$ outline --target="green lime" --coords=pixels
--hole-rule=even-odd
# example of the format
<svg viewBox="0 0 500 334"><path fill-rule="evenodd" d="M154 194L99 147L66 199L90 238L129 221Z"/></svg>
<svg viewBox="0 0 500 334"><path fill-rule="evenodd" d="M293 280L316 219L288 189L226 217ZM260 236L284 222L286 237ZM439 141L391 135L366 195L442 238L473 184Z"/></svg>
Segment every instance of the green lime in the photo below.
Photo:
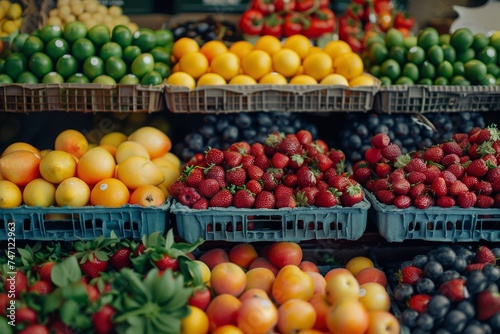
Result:
<svg viewBox="0 0 500 334"><path fill-rule="evenodd" d="M51 40L46 44L45 51L53 61L57 61L60 57L69 52L70 48L68 43L62 38L56 37Z"/></svg>
<svg viewBox="0 0 500 334"><path fill-rule="evenodd" d="M122 48L121 47L118 43L114 42L108 42L103 45L102 46L99 52L99 56L105 61L109 58L111 57L122 58L123 54Z"/></svg>
<svg viewBox="0 0 500 334"><path fill-rule="evenodd" d="M31 57L34 53L39 52L43 52L45 46L43 42L39 37L31 35L26 39L24 44L23 47L23 53L27 58Z"/></svg>
<svg viewBox="0 0 500 334"><path fill-rule="evenodd" d="M0 58L0 74L1 74L5 73L5 65L6 59L4 58Z"/></svg>
<svg viewBox="0 0 500 334"><path fill-rule="evenodd" d="M457 53L457 57L456 60L464 63L475 58L475 53L474 49L470 48L469 48L465 50Z"/></svg>
<svg viewBox="0 0 500 334"><path fill-rule="evenodd" d="M437 66L438 65L444 60L444 53L442 48L438 45L434 45L429 48L426 53L427 57L427 60L431 63Z"/></svg>
<svg viewBox="0 0 500 334"><path fill-rule="evenodd" d="M439 43L439 34L437 30L433 27L426 27L419 32L417 38L417 45L424 49L425 50L429 49L431 46L440 44Z"/></svg>
<svg viewBox="0 0 500 334"><path fill-rule="evenodd" d="M109 28L107 25L100 23L102 24L97 24L93 26L88 30L87 37L94 45L98 48L111 40L111 33Z"/></svg>
<svg viewBox="0 0 500 334"><path fill-rule="evenodd" d="M464 64L464 70L465 70L464 74L465 78L473 83L478 83L482 80L483 80L487 73L487 68L485 64L478 60L474 59L469 61Z"/></svg>
<svg viewBox="0 0 500 334"><path fill-rule="evenodd" d="M489 38L486 34L482 33L475 33L473 37L473 42L471 46L476 52L478 52L485 48L485 47L489 45Z"/></svg>
<svg viewBox="0 0 500 334"><path fill-rule="evenodd" d="M399 46L403 47L404 45L404 38L403 34L397 29L395 28L391 28L386 32L385 37L385 43L388 49L390 49L395 46Z"/></svg>
<svg viewBox="0 0 500 334"><path fill-rule="evenodd" d="M59 73L52 71L51 71L44 76L41 81L43 83L64 83L64 79Z"/></svg>
<svg viewBox="0 0 500 334"><path fill-rule="evenodd" d="M133 74L127 74L121 78L119 82L121 84L129 84L136 85L140 83L140 80Z"/></svg>
<svg viewBox="0 0 500 334"><path fill-rule="evenodd" d="M149 53L144 53L135 58L131 65L131 72L137 76L137 77L142 79L143 76L150 72L154 69L154 61L153 56Z"/></svg>
<svg viewBox="0 0 500 334"><path fill-rule="evenodd" d="M389 53L387 47L383 44L379 42L375 42L369 47L368 51L367 56L370 61L371 65L378 65L385 61L387 58Z"/></svg>
<svg viewBox="0 0 500 334"><path fill-rule="evenodd" d="M116 25L113 29L111 35L111 41L112 41L120 45L123 49L132 44L133 36L132 32L130 30L127 26L123 25L119 24L121 25Z"/></svg>
<svg viewBox="0 0 500 334"><path fill-rule="evenodd" d="M438 77L434 80L433 84L436 85L441 85L445 86L449 84L449 80L446 78L442 77Z"/></svg>
<svg viewBox="0 0 500 334"><path fill-rule="evenodd" d="M426 61L419 67L420 78L428 78L432 80L435 78L436 74L436 69L434 65L428 61Z"/></svg>
<svg viewBox="0 0 500 334"><path fill-rule="evenodd" d="M500 78L497 78L496 81L496 85L499 86L500 86Z"/></svg>
<svg viewBox="0 0 500 334"><path fill-rule="evenodd" d="M381 81L381 85L383 86L387 86L392 84L392 80L388 77L386 76L382 76L378 79Z"/></svg>
<svg viewBox="0 0 500 334"><path fill-rule="evenodd" d="M143 53L148 52L153 49L153 48L156 44L156 36L153 30L149 28L139 28L133 35L133 37L132 44L138 46L141 50Z"/></svg>
<svg viewBox="0 0 500 334"><path fill-rule="evenodd" d="M452 33L450 40L450 45L452 45L458 53L459 53L468 49L472 46L474 40L474 36L472 32L469 28L459 28Z"/></svg>
<svg viewBox="0 0 500 334"><path fill-rule="evenodd" d="M439 45L444 46L444 45L448 45L450 44L450 40L451 36L450 34L441 34L439 37Z"/></svg>
<svg viewBox="0 0 500 334"><path fill-rule="evenodd" d="M397 79L400 75L401 74L401 70L400 66L395 60L391 59L388 59L382 63L381 66L381 74L388 77L393 81Z"/></svg>
<svg viewBox="0 0 500 334"><path fill-rule="evenodd" d="M488 73L496 77L500 77L500 67L496 64L488 64L487 67L487 73Z"/></svg>
<svg viewBox="0 0 500 334"><path fill-rule="evenodd" d="M116 80L119 80L126 74L127 70L127 66L124 61L120 58L112 56L105 61L105 74L111 77Z"/></svg>
<svg viewBox="0 0 500 334"><path fill-rule="evenodd" d="M389 54L389 58L391 58L395 60L402 66L406 63L406 58L407 50L402 46L393 46L390 50Z"/></svg>
<svg viewBox="0 0 500 334"><path fill-rule="evenodd" d="M63 78L67 79L78 71L78 62L76 58L70 54L65 54L57 60L56 65L56 72L60 74Z"/></svg>
<svg viewBox="0 0 500 334"><path fill-rule="evenodd" d="M44 77L45 75L53 70L53 63L51 59L48 55L41 52L37 52L31 56L29 60L29 68L32 73L40 79Z"/></svg>
<svg viewBox="0 0 500 334"><path fill-rule="evenodd" d="M369 70L369 73L374 76L378 78L381 76L381 72L380 65L372 65Z"/></svg>
<svg viewBox="0 0 500 334"><path fill-rule="evenodd" d="M418 66L412 63L406 63L403 68L402 71L402 76L404 76L411 79L413 82L417 82L420 76Z"/></svg>
<svg viewBox="0 0 500 334"><path fill-rule="evenodd" d="M157 72L153 70L144 75L141 80L141 85L151 85L155 86L161 84L163 81L163 79L161 75Z"/></svg>
<svg viewBox="0 0 500 334"><path fill-rule="evenodd" d="M166 64L171 64L171 49L170 49L166 47L155 46L151 51L150 53L152 54L155 61L156 62L162 62Z"/></svg>
<svg viewBox="0 0 500 334"><path fill-rule="evenodd" d="M489 45L494 47L497 51L497 53L500 52L500 31L495 31L494 33L490 35L489 40Z"/></svg>
<svg viewBox="0 0 500 334"><path fill-rule="evenodd" d="M11 77L12 79L16 81L18 76L23 72L27 70L28 68L28 60L24 54L14 52L7 56L5 63L5 73Z"/></svg>
<svg viewBox="0 0 500 334"><path fill-rule="evenodd" d="M453 76L453 65L449 62L445 60L440 64L439 65L437 69L437 75L440 77L446 78L447 79L451 79Z"/></svg>
<svg viewBox="0 0 500 334"><path fill-rule="evenodd" d="M19 34L15 36L11 44L11 47L12 51L17 52L22 52L24 44L26 40L30 35L27 33L19 33Z"/></svg>
<svg viewBox="0 0 500 334"><path fill-rule="evenodd" d="M458 76L454 76L450 82L451 85L470 86L471 85L470 81L468 81L465 77L461 75L456 75Z"/></svg>
<svg viewBox="0 0 500 334"><path fill-rule="evenodd" d="M171 69L167 64L160 62L155 62L154 71L158 72L161 76L164 79L171 75Z"/></svg>
<svg viewBox="0 0 500 334"><path fill-rule="evenodd" d="M71 53L79 62L83 62L89 57L94 56L96 51L95 48L94 44L89 39L85 38L80 38L73 42L73 43L71 47Z"/></svg>
<svg viewBox="0 0 500 334"><path fill-rule="evenodd" d="M172 46L174 42L174 35L172 31L167 29L159 29L154 32L155 33L156 41L156 46L160 46L164 47L168 46Z"/></svg>
<svg viewBox="0 0 500 334"><path fill-rule="evenodd" d="M396 85L413 85L414 83L414 81L412 79L405 76L400 76L395 82Z"/></svg>
<svg viewBox="0 0 500 334"><path fill-rule="evenodd" d="M451 63L454 63L456 59L456 51L452 46L447 44L442 46L443 54L443 58Z"/></svg>
<svg viewBox="0 0 500 334"><path fill-rule="evenodd" d="M412 63L413 63L418 66L424 62L425 60L425 52L423 48L419 46L414 46L408 50L407 56L407 60Z"/></svg>
<svg viewBox="0 0 500 334"><path fill-rule="evenodd" d="M427 78L423 78L418 81L419 86L420 85L432 85L433 83L433 81L431 79Z"/></svg>
<svg viewBox="0 0 500 334"><path fill-rule="evenodd" d="M87 27L80 21L73 21L67 24L66 24L63 30L63 36L68 42L70 44L80 38L85 38L87 35Z"/></svg>
<svg viewBox="0 0 500 334"><path fill-rule="evenodd" d="M485 64L487 65L492 63L495 64L497 63L497 52L495 48L491 46L487 46L481 50L476 54L476 58L481 61Z"/></svg>
<svg viewBox="0 0 500 334"><path fill-rule="evenodd" d="M458 76L463 75L465 71L464 68L464 63L459 61L456 62L452 64L453 68L453 76Z"/></svg>
<svg viewBox="0 0 500 334"><path fill-rule="evenodd" d="M112 85L116 84L116 80L111 77L106 75L100 75L93 79L92 83L95 83L107 85Z"/></svg>
<svg viewBox="0 0 500 334"><path fill-rule="evenodd" d="M39 80L32 72L28 71L24 71L17 77L16 82L18 83L22 83L35 84L39 83Z"/></svg>
<svg viewBox="0 0 500 334"><path fill-rule="evenodd" d="M133 45L126 47L123 51L123 59L126 63L130 65L135 59L137 57L141 54L141 50L138 46Z"/></svg>
<svg viewBox="0 0 500 334"><path fill-rule="evenodd" d="M96 56L91 56L86 59L83 64L83 74L91 81L95 79L96 77L104 74L104 70L105 66L104 61L100 58Z"/></svg>
<svg viewBox="0 0 500 334"><path fill-rule="evenodd" d="M492 86L496 85L496 79L493 75L489 74L486 74L484 78L481 80L479 82L480 85L485 85Z"/></svg>
<svg viewBox="0 0 500 334"><path fill-rule="evenodd" d="M0 83L4 84L8 84L13 83L13 79L9 76L6 74L0 74Z"/></svg>
<svg viewBox="0 0 500 334"><path fill-rule="evenodd" d="M72 75L65 81L68 83L89 83L89 80L84 74L80 73L76 73Z"/></svg>
<svg viewBox="0 0 500 334"><path fill-rule="evenodd" d="M375 34L371 36L366 40L365 46L367 50L373 43L374 43L378 42L383 44L384 46L385 44L385 42L384 37L378 34Z"/></svg>
<svg viewBox="0 0 500 334"><path fill-rule="evenodd" d="M407 36L406 38L405 36L404 45L407 50L415 46L417 46L417 37L415 36Z"/></svg>
<svg viewBox="0 0 500 334"><path fill-rule="evenodd" d="M55 38L61 38L63 34L63 32L60 26L58 25L44 25L40 30L39 36L44 43L48 43L50 41Z"/></svg>

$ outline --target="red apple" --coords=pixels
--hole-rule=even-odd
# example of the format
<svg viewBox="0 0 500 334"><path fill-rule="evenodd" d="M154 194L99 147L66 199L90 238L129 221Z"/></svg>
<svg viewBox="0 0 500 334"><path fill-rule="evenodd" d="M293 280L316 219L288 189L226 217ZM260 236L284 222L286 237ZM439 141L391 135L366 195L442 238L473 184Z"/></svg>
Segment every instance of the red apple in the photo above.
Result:
<svg viewBox="0 0 500 334"><path fill-rule="evenodd" d="M203 287L202 288L196 289L194 291L190 298L188 300L188 304L192 306L195 306L203 310L206 310L212 298L211 290L209 288Z"/></svg>

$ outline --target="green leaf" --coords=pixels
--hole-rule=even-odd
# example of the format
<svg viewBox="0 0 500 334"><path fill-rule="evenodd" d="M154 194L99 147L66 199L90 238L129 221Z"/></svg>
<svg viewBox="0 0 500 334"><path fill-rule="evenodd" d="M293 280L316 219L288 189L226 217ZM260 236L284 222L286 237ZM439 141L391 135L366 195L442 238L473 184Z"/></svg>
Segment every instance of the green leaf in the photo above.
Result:
<svg viewBox="0 0 500 334"><path fill-rule="evenodd" d="M58 288L55 290L46 297L42 308L43 313L48 314L49 314L56 310L60 308L62 301L62 288Z"/></svg>
<svg viewBox="0 0 500 334"><path fill-rule="evenodd" d="M0 333L5 334L12 334L14 326L12 326L8 324L8 320L4 317L0 317Z"/></svg>
<svg viewBox="0 0 500 334"><path fill-rule="evenodd" d="M82 273L77 260L75 256L71 256L60 262L55 264L51 271L51 277L52 281L56 286L61 287L65 286L73 282L77 282L81 280Z"/></svg>
<svg viewBox="0 0 500 334"><path fill-rule="evenodd" d="M152 266L149 260L150 257L148 252L148 254L144 254L140 256L131 258L131 262L134 269L138 272L143 274L147 272Z"/></svg>
<svg viewBox="0 0 500 334"><path fill-rule="evenodd" d="M159 277L158 277L152 282L151 287L153 294L153 300L161 306L171 298L175 293L175 284L173 275L171 270L167 270Z"/></svg>
<svg viewBox="0 0 500 334"><path fill-rule="evenodd" d="M103 261L107 261L109 260L109 256L103 251L96 251L95 253L94 251L94 256L99 260L105 262Z"/></svg>
<svg viewBox="0 0 500 334"><path fill-rule="evenodd" d="M182 242L176 243L171 247L186 253L192 252L196 249L202 244L203 244L204 240L200 237L195 243L191 244Z"/></svg>
<svg viewBox="0 0 500 334"><path fill-rule="evenodd" d="M78 241L73 244L74 249L79 252L84 252L86 249L85 244L83 242L79 241Z"/></svg>
<svg viewBox="0 0 500 334"><path fill-rule="evenodd" d="M73 300L66 300L61 307L60 311L60 315L61 319L65 324L70 325L74 325L74 319L79 312L79 306L77 302Z"/></svg>
<svg viewBox="0 0 500 334"><path fill-rule="evenodd" d="M65 300L73 300L77 302L78 303L84 303L89 301L87 291L84 284L80 282L74 282L62 288L62 295Z"/></svg>
<svg viewBox="0 0 500 334"><path fill-rule="evenodd" d="M184 257L178 259L179 262L180 260L179 266L181 266L181 264L186 267L190 277L191 277L193 286L197 286L201 284L202 282L202 274L198 264L194 262L189 259L184 260ZM185 275L186 279L188 278Z"/></svg>
<svg viewBox="0 0 500 334"><path fill-rule="evenodd" d="M24 264L25 264L24 260L28 261L27 264L33 263L34 260L31 252L27 251L27 250L22 248L18 248L18 251L22 259L23 263Z"/></svg>
<svg viewBox="0 0 500 334"><path fill-rule="evenodd" d="M145 246L148 248L152 248L154 249L159 247L163 247L165 241L160 231L155 231L157 232L154 232L147 237L147 240Z"/></svg>
<svg viewBox="0 0 500 334"><path fill-rule="evenodd" d="M173 229L169 229L166 235L165 249L169 249L173 246L175 242L174 238Z"/></svg>
<svg viewBox="0 0 500 334"><path fill-rule="evenodd" d="M137 274L130 269L126 268L124 268L121 272L129 283L132 290L137 294L138 294L144 298L145 300L149 301L151 300L151 296L150 292L146 289L143 283L140 279Z"/></svg>

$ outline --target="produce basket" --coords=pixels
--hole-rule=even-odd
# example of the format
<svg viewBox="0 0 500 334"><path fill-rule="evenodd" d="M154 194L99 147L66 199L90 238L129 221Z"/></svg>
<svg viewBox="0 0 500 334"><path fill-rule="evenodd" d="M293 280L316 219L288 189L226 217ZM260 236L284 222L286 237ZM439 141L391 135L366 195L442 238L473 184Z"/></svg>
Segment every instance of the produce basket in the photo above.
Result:
<svg viewBox="0 0 500 334"><path fill-rule="evenodd" d="M451 86L429 85L390 85L380 87L374 106L379 112L393 113L415 113L438 112L476 112L496 110L500 109L500 86Z"/></svg>
<svg viewBox="0 0 500 334"><path fill-rule="evenodd" d="M366 196L372 205L371 213L381 235L389 242L399 242L416 239L431 241L468 242L483 240L490 241L500 241L500 209L491 209L471 208L463 209L458 206L444 209L437 206L432 206L424 210L412 207L405 209L399 209L392 205L387 205L380 203L372 193L365 191Z"/></svg>
<svg viewBox="0 0 500 334"><path fill-rule="evenodd" d="M172 199L168 199L171 201L170 214L172 225L177 227L178 234L187 242L195 242L200 236L205 240L210 240L239 242L278 241L300 241L318 239L340 239L357 240L362 236L366 228L367 214L371 204L365 199L352 207L345 207L321 208L316 207L269 209L238 209L233 207L225 208L211 208L207 210L201 210L191 209Z"/></svg>
<svg viewBox="0 0 500 334"><path fill-rule="evenodd" d="M78 240L91 240L101 235L109 237L112 230L120 238L139 239L145 234L150 234L156 231L165 232L167 226L168 210L171 203L167 202L161 206L155 207L143 207L136 205L128 205L117 208L110 208L89 206L76 208L66 207L52 207L46 208L32 207L24 205L16 208L0 210L0 240L6 240L11 237L20 240L45 240L49 241L61 240L65 241Z"/></svg>
<svg viewBox="0 0 500 334"><path fill-rule="evenodd" d="M166 85L165 90L167 107L173 113L217 113L263 111L294 112L367 112L372 109L376 93L380 86L378 80L376 85L370 86L360 86L351 88L339 85L268 85L264 84L250 85L203 86L190 90L186 87Z"/></svg>
<svg viewBox="0 0 500 334"><path fill-rule="evenodd" d="M153 112L161 110L164 106L163 91L163 86L149 86L117 84L113 85L91 84L62 83L64 84L0 84L0 110L11 112L31 112L54 111L79 112Z"/></svg>

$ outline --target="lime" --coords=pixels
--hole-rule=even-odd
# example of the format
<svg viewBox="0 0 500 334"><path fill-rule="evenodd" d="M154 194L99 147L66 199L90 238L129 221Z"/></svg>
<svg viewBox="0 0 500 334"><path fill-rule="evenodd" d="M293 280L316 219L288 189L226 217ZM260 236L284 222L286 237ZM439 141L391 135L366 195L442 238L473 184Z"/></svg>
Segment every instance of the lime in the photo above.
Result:
<svg viewBox="0 0 500 334"><path fill-rule="evenodd" d="M68 53L70 48L67 42L62 38L56 37L51 40L46 44L45 51L53 61L57 61L63 55Z"/></svg>
<svg viewBox="0 0 500 334"><path fill-rule="evenodd" d="M496 77L500 77L500 67L496 64L488 64L487 67L487 73L492 75Z"/></svg>
<svg viewBox="0 0 500 334"><path fill-rule="evenodd" d="M396 85L413 85L414 83L415 82L411 79L407 77L403 76L400 76L395 82Z"/></svg>
<svg viewBox="0 0 500 334"><path fill-rule="evenodd" d="M418 81L419 86L420 85L432 85L433 83L433 81L431 79L427 78L423 78Z"/></svg>
<svg viewBox="0 0 500 334"><path fill-rule="evenodd" d="M494 47L497 51L497 53L500 52L500 31L495 31L489 38L489 45Z"/></svg>
<svg viewBox="0 0 500 334"><path fill-rule="evenodd" d="M89 80L84 74L80 73L75 73L66 80L67 83L89 83Z"/></svg>
<svg viewBox="0 0 500 334"><path fill-rule="evenodd" d="M404 47L400 46L393 46L390 50L389 54L389 58L391 58L395 60L402 66L406 63L406 57L407 51Z"/></svg>
<svg viewBox="0 0 500 334"><path fill-rule="evenodd" d="M61 38L63 34L63 32L60 26L58 25L45 25L40 29L39 36L44 43L48 43L50 41L55 38Z"/></svg>
<svg viewBox="0 0 500 334"><path fill-rule="evenodd" d="M450 82L451 85L458 85L465 86L469 86L471 85L470 81L468 81L465 77L461 75L456 75L458 76L454 76Z"/></svg>
<svg viewBox="0 0 500 334"><path fill-rule="evenodd" d="M439 65L437 70L437 74L440 78L441 77L448 79L451 79L453 76L453 65L449 62L445 60L440 64Z"/></svg>
<svg viewBox="0 0 500 334"><path fill-rule="evenodd" d="M382 76L378 79L381 81L381 85L384 86L390 85L392 84L392 80L388 77L386 76Z"/></svg>
<svg viewBox="0 0 500 334"><path fill-rule="evenodd" d="M478 52L485 48L485 47L489 45L489 38L486 34L482 33L475 33L473 37L473 42L471 46L476 52Z"/></svg>
<svg viewBox="0 0 500 334"><path fill-rule="evenodd" d="M0 58L0 73L5 73L5 65L6 59L4 58Z"/></svg>
<svg viewBox="0 0 500 334"><path fill-rule="evenodd" d="M457 76L465 74L464 73L464 63L462 62L458 61L454 63L453 64L453 76Z"/></svg>
<svg viewBox="0 0 500 334"><path fill-rule="evenodd" d="M487 68L485 64L479 60L474 59L469 61L464 64L464 70L465 70L464 74L465 78L473 83L478 83L482 81L485 77L487 73Z"/></svg>
<svg viewBox="0 0 500 334"><path fill-rule="evenodd" d="M168 29L159 29L154 32L155 33L156 41L156 46L160 46L164 47L168 46L172 46L174 42L174 35L172 31Z"/></svg>
<svg viewBox="0 0 500 334"><path fill-rule="evenodd" d="M8 84L13 83L13 79L9 76L6 74L0 74L0 83L4 84Z"/></svg>
<svg viewBox="0 0 500 334"><path fill-rule="evenodd" d="M153 49L153 48L156 44L156 36L153 30L149 28L139 28L133 35L133 37L132 44L138 46L141 50L143 53L148 52Z"/></svg>
<svg viewBox="0 0 500 334"><path fill-rule="evenodd" d="M445 86L449 84L449 80L446 78L442 77L438 77L434 80L433 84L436 85L440 85Z"/></svg>
<svg viewBox="0 0 500 334"><path fill-rule="evenodd" d="M123 52L121 47L118 43L114 42L108 42L103 45L102 46L99 52L99 56L105 61L111 57L122 58L123 54Z"/></svg>
<svg viewBox="0 0 500 334"><path fill-rule="evenodd" d="M450 44L450 40L451 36L450 34L441 34L439 37L439 45L444 46L444 45L448 45Z"/></svg>
<svg viewBox="0 0 500 334"><path fill-rule="evenodd" d="M129 84L136 85L140 83L140 80L133 74L125 74L127 75L123 76L119 82L121 84Z"/></svg>
<svg viewBox="0 0 500 334"><path fill-rule="evenodd" d="M440 44L439 43L439 34L437 30L433 27L426 27L419 32L417 38L417 45L424 49L425 50L429 49L431 46Z"/></svg>
<svg viewBox="0 0 500 334"><path fill-rule="evenodd" d="M419 70L417 66L415 64L411 63L406 63L403 68L402 71L402 76L404 76L409 78L416 83L419 78Z"/></svg>
<svg viewBox="0 0 500 334"><path fill-rule="evenodd" d="M65 54L57 60L56 65L56 72L60 74L63 78L67 79L78 71L78 62L76 58L70 54Z"/></svg>
<svg viewBox="0 0 500 334"><path fill-rule="evenodd" d="M417 66L421 64L425 61L425 52L423 48L419 46L414 46L408 50L407 56L407 60L412 63L416 64Z"/></svg>
<svg viewBox="0 0 500 334"><path fill-rule="evenodd" d="M17 77L16 82L19 83L23 83L34 84L39 83L39 80L32 72L28 71L24 71Z"/></svg>
<svg viewBox="0 0 500 334"><path fill-rule="evenodd" d="M129 28L127 26L123 25L116 25L113 29L111 35L111 41L112 41L120 45L123 49L130 45L131 45L133 39L133 35Z"/></svg>
<svg viewBox="0 0 500 334"><path fill-rule="evenodd" d="M474 49L470 48L469 48L465 50L457 53L457 57L456 60L464 63L475 58L475 53Z"/></svg>
<svg viewBox="0 0 500 334"><path fill-rule="evenodd" d="M167 64L160 62L156 62L155 60L154 71L155 71L159 73L163 79L167 78L171 73L171 69Z"/></svg>
<svg viewBox="0 0 500 334"><path fill-rule="evenodd" d="M85 38L87 34L87 29L85 25L80 21L73 21L67 24L66 24L63 30L63 36L70 44L80 38Z"/></svg>
<svg viewBox="0 0 500 334"><path fill-rule="evenodd" d="M106 75L99 75L101 76L97 76L92 82L93 83L95 83L107 85L112 85L116 84L116 80L111 77Z"/></svg>
<svg viewBox="0 0 500 334"><path fill-rule="evenodd" d="M83 73L90 81L94 80L97 76L102 75L104 74L104 70L105 66L104 61L100 58L96 56L91 56L86 59L83 64Z"/></svg>
<svg viewBox="0 0 500 334"><path fill-rule="evenodd" d="M45 46L44 43L39 37L31 35L26 39L24 44L23 47L23 53L27 58L31 57L34 53L43 51Z"/></svg>
<svg viewBox="0 0 500 334"><path fill-rule="evenodd" d="M64 83L64 79L59 73L52 71L51 71L44 76L41 81L43 83Z"/></svg>
<svg viewBox="0 0 500 334"><path fill-rule="evenodd" d="M80 62L84 62L87 58L95 55L95 47L91 40L90 40L86 38L80 38L75 41L74 42L71 47L71 54Z"/></svg>
<svg viewBox="0 0 500 334"><path fill-rule="evenodd" d="M443 54L443 58L451 63L454 63L456 59L456 50L450 45L447 44L442 46Z"/></svg>
<svg viewBox="0 0 500 334"><path fill-rule="evenodd" d="M459 53L468 49L472 46L474 40L474 36L472 32L469 28L459 28L452 33L450 40L450 45L452 45L458 53Z"/></svg>
<svg viewBox="0 0 500 334"><path fill-rule="evenodd" d="M492 75L487 73L483 79L479 81L479 84L484 85L492 86L496 85L496 78Z"/></svg>
<svg viewBox="0 0 500 334"><path fill-rule="evenodd" d="M23 48L23 46L26 40L30 35L27 33L19 33L19 34L15 36L11 44L11 47L12 51L17 52L22 52Z"/></svg>
<svg viewBox="0 0 500 334"><path fill-rule="evenodd" d="M370 67L369 72L369 73L378 78L382 75L381 74L380 65L374 65Z"/></svg>
<svg viewBox="0 0 500 334"><path fill-rule="evenodd" d="M395 80L400 76L401 72L400 65L394 60L392 59L388 59L382 63L381 66L381 74L388 77L392 80Z"/></svg>
<svg viewBox="0 0 500 334"><path fill-rule="evenodd" d="M385 43L388 49L390 49L395 46L404 46L404 38L403 34L397 29L395 28L391 28L386 32L385 37Z"/></svg>
<svg viewBox="0 0 500 334"><path fill-rule="evenodd" d="M144 53L135 58L131 65L131 72L137 76L139 78L141 78L149 72L151 72L154 68L154 61L153 56L149 53Z"/></svg>
<svg viewBox="0 0 500 334"><path fill-rule="evenodd" d="M157 72L153 70L144 75L141 80L141 85L151 85L155 86L161 84L163 81L163 79L161 75Z"/></svg>
<svg viewBox="0 0 500 334"><path fill-rule="evenodd" d="M387 58L389 54L387 47L383 44L379 42L375 42L369 47L367 56L370 61L371 65L378 65L383 63Z"/></svg>
<svg viewBox="0 0 500 334"><path fill-rule="evenodd" d="M12 79L16 81L18 76L23 72L27 70L28 68L28 60L24 54L15 52L7 56L5 63L5 73L11 77Z"/></svg>
<svg viewBox="0 0 500 334"><path fill-rule="evenodd" d="M29 68L32 73L40 79L48 73L52 71L53 69L53 63L50 57L44 53L40 52L37 52L31 56L29 60Z"/></svg>
<svg viewBox="0 0 500 334"><path fill-rule="evenodd" d="M428 78L432 80L435 78L436 74L436 69L434 65L428 61L426 61L420 66L419 70L420 72L420 78Z"/></svg>
<svg viewBox="0 0 500 334"><path fill-rule="evenodd" d="M110 30L107 25L100 23L102 24L97 24L93 26L88 30L87 37L98 48L111 40L111 34Z"/></svg>
<svg viewBox="0 0 500 334"><path fill-rule="evenodd" d="M151 51L150 53L152 54L155 61L156 62L162 62L166 64L171 64L171 49L167 48L168 47L155 46Z"/></svg>
<svg viewBox="0 0 500 334"><path fill-rule="evenodd" d="M105 60L105 74L111 77L116 80L119 80L126 74L127 70L127 66L125 63L122 59L117 57L112 56Z"/></svg>
<svg viewBox="0 0 500 334"><path fill-rule="evenodd" d="M417 46L417 37L415 36L407 36L406 38L405 36L404 44L405 48L409 50L412 47Z"/></svg>
<svg viewBox="0 0 500 334"><path fill-rule="evenodd" d="M385 45L385 41L383 36L377 34L369 37L366 41L365 45L366 49L369 49L372 44L375 43L382 43L382 45Z"/></svg>
<svg viewBox="0 0 500 334"><path fill-rule="evenodd" d="M427 57L427 60L431 63L437 66L438 65L444 60L444 53L442 48L438 45L433 45L428 49L426 53Z"/></svg>
<svg viewBox="0 0 500 334"><path fill-rule="evenodd" d="M476 58L481 61L486 65L491 64L496 64L497 60L497 52L495 48L491 46L486 46L481 50L477 53Z"/></svg>
<svg viewBox="0 0 500 334"><path fill-rule="evenodd" d="M135 59L137 57L141 54L141 50L138 46L133 45L126 47L123 51L123 59L126 63L130 65Z"/></svg>

